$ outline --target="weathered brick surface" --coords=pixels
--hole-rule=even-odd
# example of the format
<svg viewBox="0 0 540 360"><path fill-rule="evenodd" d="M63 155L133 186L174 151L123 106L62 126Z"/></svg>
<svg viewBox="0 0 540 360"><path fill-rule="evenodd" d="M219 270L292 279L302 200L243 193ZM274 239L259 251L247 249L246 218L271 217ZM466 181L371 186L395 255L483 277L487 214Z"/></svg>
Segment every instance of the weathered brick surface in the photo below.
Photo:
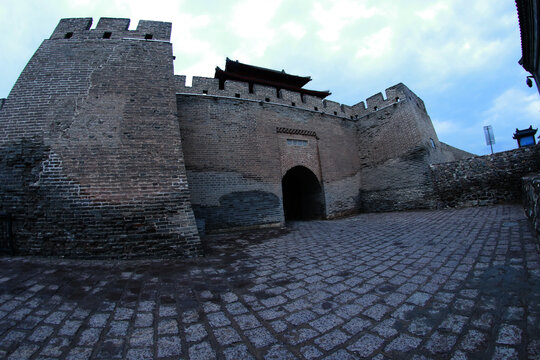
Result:
<svg viewBox="0 0 540 360"><path fill-rule="evenodd" d="M359 154L361 161L360 193L358 207L364 211L387 211L435 207L437 203L434 197L434 191L429 164L454 160L471 154L457 150L439 142L435 131L421 99L420 99L401 83L387 90L387 100L383 100L380 94L368 99L368 105L377 106L377 111L360 118L358 123L359 131Z"/></svg>
<svg viewBox="0 0 540 360"><path fill-rule="evenodd" d="M437 196L441 206L467 206L484 205L509 202L520 203L522 198L522 177L530 173L540 171L540 165L539 146L516 149L484 156L474 157L454 162L438 164L431 166Z"/></svg>
<svg viewBox="0 0 540 360"><path fill-rule="evenodd" d="M200 252L200 244L190 203L175 106L172 47L169 41L170 23L141 22L136 31L127 31L128 21L121 19L102 19L95 30L88 30L92 19L63 19L49 40L45 40L27 65L0 111L0 184L1 210L15 215L14 233L18 252L24 254L50 254L76 256L162 256L195 255ZM144 40L144 35L151 34L160 41ZM110 38L103 38L106 31L111 33Z"/></svg>
<svg viewBox="0 0 540 360"><path fill-rule="evenodd" d="M195 223L200 231L227 228L277 225L285 223L282 182L289 170L301 167L309 170L318 183L310 193L298 197L302 208L313 207L324 210L305 211L306 217L335 217L359 211L383 211L436 206L430 164L458 159L468 154L439 142L423 102L401 83L352 106L273 87L228 80L220 86L219 80L197 77L186 87L185 76L173 75L170 23L140 21L136 30L128 30L129 19L101 18L95 29L91 29L92 18L62 19L49 39L44 41L21 75L8 98L0 102L1 210L14 214L17 249L20 253L80 256L196 255L200 246ZM285 194L300 193L304 190L295 184Z"/></svg>
<svg viewBox="0 0 540 360"><path fill-rule="evenodd" d="M522 189L525 212L531 223L536 234L537 247L540 251L540 175L537 171L537 173L531 174L523 178Z"/></svg>
<svg viewBox="0 0 540 360"><path fill-rule="evenodd" d="M210 228L231 226L219 214L230 212L240 212L244 218L236 223L262 224L261 220L276 223L283 222L280 182L287 171L296 166L305 166L318 178L323 187L326 217L334 217L357 211L383 211L435 207L434 191L429 164L453 160L469 154L439 142L422 100L401 83L386 91L387 100L379 94L367 100L368 108L361 103L352 107L340 106L334 102L296 99L291 94L256 86L251 94L246 84L228 81L221 90L217 79L194 78L191 88L184 85L185 77L176 76L177 102L188 177L192 193L192 201L197 217L204 216ZM252 200L241 198L242 187L249 184L249 189L270 193L278 198L273 217L257 217L258 210L254 208L251 214L242 205ZM223 195L235 193L236 203L221 204L219 198L209 199L208 194ZM294 146L287 142L292 139L306 142L304 146Z"/></svg>
<svg viewBox="0 0 540 360"><path fill-rule="evenodd" d="M206 216L206 223L210 228L229 227L232 223L222 220L224 215L234 218L235 225L283 223L281 180L288 170L299 165L309 168L327 190L337 186L337 191L325 191L326 207L326 216L331 216L337 212L355 211L358 192L358 183L346 184L347 179L357 179L358 166L356 125L353 121L277 104L250 101L240 98L225 98L206 96L183 95L179 94L177 100L182 138L192 202L197 216ZM306 141L306 146L297 146L286 143L290 139ZM256 205L257 201L264 207L263 211ZM219 198L208 194L221 194Z"/></svg>

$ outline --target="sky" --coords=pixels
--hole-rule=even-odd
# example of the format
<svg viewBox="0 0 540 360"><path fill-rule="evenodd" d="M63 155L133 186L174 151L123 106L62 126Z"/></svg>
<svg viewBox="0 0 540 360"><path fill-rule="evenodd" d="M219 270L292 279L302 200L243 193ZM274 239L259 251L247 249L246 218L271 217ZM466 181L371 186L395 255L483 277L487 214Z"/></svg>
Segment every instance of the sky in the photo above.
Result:
<svg viewBox="0 0 540 360"><path fill-rule="evenodd" d="M496 153L518 147L512 136L516 129L537 128L540 123L540 97L536 87L530 88L526 85L527 72L518 64L521 54L521 42L515 2L510 0L410 0L406 1L386 0L229 0L225 1L193 0L161 1L157 0L0 0L0 33L4 34L0 48L0 98L6 97L26 64L44 39L48 38L61 18L80 17L93 17L95 26L100 17L131 18L130 29L135 29L140 19L172 22L172 39L175 62L175 73L180 75L213 77L216 66L224 67L226 57L245 63L285 71L290 74L313 77L305 88L332 91L328 99L351 106L400 82L423 99L440 141L479 155L492 152L485 142L483 126L492 125L496 142L493 148Z"/></svg>

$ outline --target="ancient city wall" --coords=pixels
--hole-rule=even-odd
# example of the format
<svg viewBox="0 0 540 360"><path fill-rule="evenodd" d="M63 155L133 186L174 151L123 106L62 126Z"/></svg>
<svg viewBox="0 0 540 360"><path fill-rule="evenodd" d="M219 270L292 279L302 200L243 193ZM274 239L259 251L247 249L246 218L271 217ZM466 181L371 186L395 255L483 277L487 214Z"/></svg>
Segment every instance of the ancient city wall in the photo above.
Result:
<svg viewBox="0 0 540 360"><path fill-rule="evenodd" d="M178 107L189 181L196 215L211 218L222 218L202 213L224 208L220 203L227 203L229 209L242 204L244 208L226 214L241 214L242 220L231 221L240 224L252 222L247 200L239 200L233 205L230 198L201 200L210 193L224 196L233 192L244 197L249 194L241 194L242 186L263 191L259 196L268 191L277 197L277 202L271 202L275 210L271 218L278 222L282 221L280 181L287 170L296 165L305 165L323 182L325 197L326 217L333 217L356 211L385 211L432 207L436 206L429 164L454 160L471 154L466 153L439 142L422 100L401 83L386 90L386 99L379 93L353 106L347 106L292 92L254 85L251 93L247 83L226 80L223 89L219 89L219 80L195 77L191 87L185 85L185 76L176 76ZM285 144L292 133L296 139L308 141L309 147L295 149ZM225 181L220 173L220 181L209 180L219 178L215 170L234 173L235 180ZM218 227L228 222L222 219L208 225ZM234 183L234 190L224 187L224 183ZM263 204L250 193L253 204ZM200 171L201 164L212 171ZM271 156L280 153L279 162ZM260 168L261 164L269 164L267 168ZM248 149L258 149L253 153ZM283 128L290 131L275 130Z"/></svg>
<svg viewBox="0 0 540 360"><path fill-rule="evenodd" d="M387 100L392 102L384 106L378 107L377 111L365 115L358 120L359 155L361 166L359 209L366 212L377 211L391 211L432 207L436 206L429 164L453 160L468 153L453 152L446 144L440 143L421 99L401 83L387 90ZM379 93L375 98L382 99Z"/></svg>
<svg viewBox="0 0 540 360"><path fill-rule="evenodd" d="M536 172L536 173L526 176L521 180L523 181L522 185L523 201L526 215L527 215L531 223L536 234L537 247L540 251L540 173Z"/></svg>
<svg viewBox="0 0 540 360"><path fill-rule="evenodd" d="M169 41L171 23L141 21L136 31L128 31L129 20L101 18L95 30L89 30L92 19L65 19L60 22L50 39L43 42L22 73L0 111L0 211L13 214L16 249L21 254L62 255L88 257L115 257L195 255L200 252L200 243L190 205L177 119L171 45Z"/></svg>
<svg viewBox="0 0 540 360"><path fill-rule="evenodd" d="M539 146L516 149L484 156L479 156L452 162L432 165L431 170L438 200L441 206L457 207L483 205L511 202L518 203L522 200L522 182L521 178L530 173L540 171Z"/></svg>
<svg viewBox="0 0 540 360"><path fill-rule="evenodd" d="M183 92L177 95L178 111L192 203L197 218L204 218L208 229L279 223L284 221L282 204L281 181L286 172L293 167L300 165L310 169L324 186L326 217L339 213L355 211L358 191L358 171L357 140L354 122L344 118L276 103L228 96L216 96Z"/></svg>
<svg viewBox="0 0 540 360"><path fill-rule="evenodd" d="M424 107L422 100L415 95L403 84L396 85L385 90L385 99L382 93L375 94L366 100L351 106L320 98L283 89L279 90L273 87L254 84L252 93L249 89L249 85L245 82L229 80L225 81L223 89L219 89L219 79L193 76L191 87L186 85L186 76L176 74L175 79L177 94L195 94L237 98L283 105L323 114L354 120L378 111L408 98L415 99L419 106Z"/></svg>

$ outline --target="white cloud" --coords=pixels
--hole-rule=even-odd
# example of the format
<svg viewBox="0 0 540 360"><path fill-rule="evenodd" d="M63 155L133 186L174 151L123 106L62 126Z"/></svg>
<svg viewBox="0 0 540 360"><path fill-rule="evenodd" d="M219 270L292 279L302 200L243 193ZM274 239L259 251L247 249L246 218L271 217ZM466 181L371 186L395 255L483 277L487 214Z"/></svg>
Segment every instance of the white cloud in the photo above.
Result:
<svg viewBox="0 0 540 360"><path fill-rule="evenodd" d="M527 92L524 90L516 88L510 88L505 91L494 99L489 109L484 112L485 119L483 122L484 125L490 125L502 127L512 127L529 125L538 124L540 121L540 99L537 92ZM520 125L513 125L515 124L522 124Z"/></svg>
<svg viewBox="0 0 540 360"><path fill-rule="evenodd" d="M366 7L360 2L348 0L335 0L331 1L317 2L313 8L311 14L318 24L320 29L317 33L320 39L327 42L333 42L340 41L341 31L348 25L359 19L372 17L376 14L376 10L374 7L370 8Z"/></svg>
<svg viewBox="0 0 540 360"><path fill-rule="evenodd" d="M357 50L355 54L357 58L364 59L371 59L369 60L377 59L382 57L389 56L392 51L393 47L393 31L391 27L388 26L383 28L375 33L364 37L359 48Z"/></svg>
<svg viewBox="0 0 540 360"><path fill-rule="evenodd" d="M431 21L443 15L448 9L448 5L444 2L437 2L426 8L416 12L416 15L425 21L431 20Z"/></svg>
<svg viewBox="0 0 540 360"><path fill-rule="evenodd" d="M281 4L280 0L273 1L255 0L238 2L233 8L230 20L228 26L234 37L230 41L234 42L236 46L236 50L232 55L238 58L242 58L245 61L251 61L251 59L263 56L266 50L275 39L276 32L273 24L271 23L277 10Z"/></svg>
<svg viewBox="0 0 540 360"><path fill-rule="evenodd" d="M281 29L285 32L286 35L295 39L298 40L302 39L306 34L306 30L304 26L303 26L299 23L290 21L281 25Z"/></svg>

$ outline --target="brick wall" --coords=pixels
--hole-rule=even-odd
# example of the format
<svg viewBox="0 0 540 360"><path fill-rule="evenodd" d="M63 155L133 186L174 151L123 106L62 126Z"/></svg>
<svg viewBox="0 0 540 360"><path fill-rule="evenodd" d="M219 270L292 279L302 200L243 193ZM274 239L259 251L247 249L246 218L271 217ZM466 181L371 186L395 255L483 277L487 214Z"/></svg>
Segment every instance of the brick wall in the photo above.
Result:
<svg viewBox="0 0 540 360"><path fill-rule="evenodd" d="M63 19L49 40L43 42L22 73L0 111L0 185L1 211L15 214L15 245L20 254L50 254L89 257L121 257L195 255L200 252L200 244L191 208L177 120L171 45L168 41L171 23L141 21L136 31L128 31L129 19L101 19L95 30L89 30L92 19Z"/></svg>
<svg viewBox="0 0 540 360"><path fill-rule="evenodd" d="M402 83L386 90L386 100L379 94L367 99L368 109L374 110L359 118L358 124L359 154L361 163L360 192L358 207L362 211L392 211L410 209L435 207L437 203L431 178L430 164L453 160L465 154L450 151L446 145L439 142L431 121L422 101Z"/></svg>
<svg viewBox="0 0 540 360"><path fill-rule="evenodd" d="M178 110L184 151L194 210L197 217L204 217L209 230L218 228L283 223L281 181L286 172L293 167L300 165L310 169L323 184L326 203L325 215L330 217L339 212L355 211L358 193L358 184L346 183L347 179L357 179L358 166L357 141L354 121L344 118L282 104L241 98L194 94L190 95L185 92L177 95ZM287 140L301 140L307 142L304 146L290 145Z"/></svg>
<svg viewBox="0 0 540 360"><path fill-rule="evenodd" d="M517 203L521 202L522 194L522 187L521 178L526 175L540 170L539 146L535 146L497 153L490 155L473 157L454 162L436 164L431 167L438 200L442 206L458 207L465 206L485 205L510 202Z"/></svg>
<svg viewBox="0 0 540 360"><path fill-rule="evenodd" d="M330 218L358 211L385 211L432 207L437 206L429 164L453 160L469 154L440 143L422 101L402 83L386 90L386 99L379 94L353 106L344 106L305 97L303 102L299 94L279 92L272 88L255 86L251 94L246 83L227 81L221 90L216 79L194 78L192 87L185 87L185 77L176 76L178 110L189 182L196 216L205 218L209 228L244 226L248 224L283 223L281 180L287 171L298 164L310 169L323 185L325 216ZM305 146L290 146L288 140L306 141ZM266 204L263 209L254 207L256 203ZM278 201L270 201L275 196Z"/></svg>
<svg viewBox="0 0 540 360"><path fill-rule="evenodd" d="M435 206L434 189L429 165L461 158L465 154L439 142L422 100L401 83L352 106L271 87L228 81L220 88L218 79L194 77L192 86L185 86L185 77L173 75L170 23L140 21L136 30L128 31L129 19L101 18L95 29L90 30L92 19L62 19L49 40L44 41L21 75L8 98L0 106L0 176L1 211L14 214L16 243L20 253L80 256L100 256L197 255L201 249L194 217L208 229L277 225L284 223L282 180L287 171L299 165L309 169L319 181L324 197L317 199L317 206L323 204L325 217L329 218L357 211L383 211Z"/></svg>
<svg viewBox="0 0 540 360"><path fill-rule="evenodd" d="M525 212L529 219L531 223L536 234L537 249L540 250L540 173L537 172L526 176L522 180L522 184L523 200Z"/></svg>

